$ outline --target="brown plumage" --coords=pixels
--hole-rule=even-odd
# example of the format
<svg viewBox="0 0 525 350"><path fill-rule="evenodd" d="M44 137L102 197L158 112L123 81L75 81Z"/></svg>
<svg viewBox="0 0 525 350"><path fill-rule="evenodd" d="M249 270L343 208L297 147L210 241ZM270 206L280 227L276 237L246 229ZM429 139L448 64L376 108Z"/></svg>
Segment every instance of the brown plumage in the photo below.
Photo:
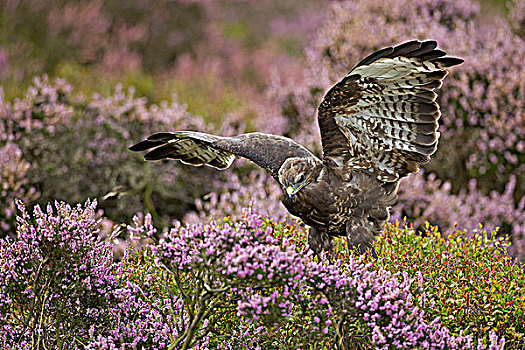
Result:
<svg viewBox="0 0 525 350"><path fill-rule="evenodd" d="M349 245L362 253L367 251L374 255L373 241L389 217L389 209L396 202L399 179L419 170L420 165L428 161L437 148L439 135L437 131L440 114L436 93L447 73L446 68L462 63L463 59L447 57L445 52L436 49L436 41L414 41L386 48L370 55L353 68L344 78L327 92L318 109L318 117L324 158L319 159L303 146L288 138L260 133L245 134L232 137L224 137L189 131L167 132L157 133L129 148L133 151L151 150L145 156L145 160L176 159L195 166L206 165L221 169L229 168L236 155L247 158L264 168L280 183L283 193L281 200L290 213L301 218L309 227L309 245L316 252L332 249L332 236L346 236Z"/></svg>

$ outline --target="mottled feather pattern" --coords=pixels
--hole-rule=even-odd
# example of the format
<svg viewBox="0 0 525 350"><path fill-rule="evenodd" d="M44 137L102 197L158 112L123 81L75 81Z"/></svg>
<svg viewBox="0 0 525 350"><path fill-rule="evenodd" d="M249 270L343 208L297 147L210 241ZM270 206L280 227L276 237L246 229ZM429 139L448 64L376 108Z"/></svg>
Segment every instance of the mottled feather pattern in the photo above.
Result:
<svg viewBox="0 0 525 350"><path fill-rule="evenodd" d="M349 142L349 151L355 159L348 164L359 164L359 168L377 169L377 177L387 181L396 181L402 177L419 170L419 165L428 161L430 156L436 151L439 137L438 122L440 115L439 107L436 102L437 94L433 91L440 87L447 73L444 69L452 65L459 64L462 60L445 56L446 52L436 49L437 43L433 41L420 42L412 41L393 48L386 48L369 56L348 73L342 81L334 86L326 95L319 109L320 124L328 125L331 118ZM333 131L321 128L322 138L331 142Z"/></svg>
<svg viewBox="0 0 525 350"><path fill-rule="evenodd" d="M353 210L352 214L346 222L345 229L349 250L356 250L360 253L370 252L374 257L376 254L373 245L374 238L379 234L389 218L389 208L394 205L397 200L397 193L398 183L388 188L381 186L377 186L372 177L363 177L362 181L355 179L366 189L358 195L359 201Z"/></svg>
<svg viewBox="0 0 525 350"><path fill-rule="evenodd" d="M282 189L281 201L291 214L299 217L310 227L308 243L316 253L333 249L332 236L346 236L349 247L363 253L368 252L375 257L373 245L374 237L380 233L389 216L389 209L396 203L399 179L417 171L436 150L439 138L438 121L440 114L436 92L448 72L444 69L462 63L461 59L446 56L445 52L437 49L436 41L412 41L393 47L388 47L373 53L364 59L338 83L328 90L318 109L318 119L324 158L319 159L303 146L287 137L257 133L251 133L230 137L223 137L190 131L168 132L157 133L131 147L132 151L150 151L144 156L146 160L176 159L191 165L207 165L220 169L228 168L236 156L247 158L269 172L279 183Z"/></svg>

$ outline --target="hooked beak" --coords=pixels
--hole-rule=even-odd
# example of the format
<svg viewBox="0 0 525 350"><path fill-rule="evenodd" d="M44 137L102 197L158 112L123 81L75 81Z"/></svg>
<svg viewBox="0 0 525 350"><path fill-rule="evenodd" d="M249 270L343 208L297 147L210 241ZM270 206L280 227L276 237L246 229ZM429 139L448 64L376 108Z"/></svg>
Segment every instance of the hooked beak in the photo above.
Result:
<svg viewBox="0 0 525 350"><path fill-rule="evenodd" d="M295 202L294 197L297 192L305 185L303 184L304 185L300 185L288 186L286 190L286 191L289 197L292 202Z"/></svg>

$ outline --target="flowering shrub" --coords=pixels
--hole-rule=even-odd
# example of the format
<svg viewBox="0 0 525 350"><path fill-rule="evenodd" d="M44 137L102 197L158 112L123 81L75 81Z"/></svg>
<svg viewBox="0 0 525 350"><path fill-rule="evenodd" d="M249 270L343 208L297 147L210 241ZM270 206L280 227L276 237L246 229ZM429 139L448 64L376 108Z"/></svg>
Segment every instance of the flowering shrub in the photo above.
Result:
<svg viewBox="0 0 525 350"><path fill-rule="evenodd" d="M194 6L183 1L177 1L175 7L170 1L159 1L153 6L148 6L139 1L117 2L109 4L98 1L69 2L57 0L43 2L31 1L23 3L14 3L4 7L6 20L1 27L12 38L16 38L15 42L2 42L14 56L9 55L15 68L12 73L14 78L18 80L26 74L40 73L33 70L44 67L48 72L53 70L58 63L65 59L73 60L85 64L95 64L107 70L135 69L143 65L151 69L157 65L165 66L172 60L174 54L188 49L191 40L201 39L203 34L201 25L189 25L188 23L199 23L203 16ZM15 62L18 57L23 58L22 67ZM153 29L147 27L152 24L158 25ZM60 49L61 55L57 55L56 51ZM157 52L154 56L148 52Z"/></svg>
<svg viewBox="0 0 525 350"><path fill-rule="evenodd" d="M436 321L428 324L422 321L424 313L413 307L413 297L409 290L414 281L405 274L393 274L381 268L373 269L352 259L343 266L339 264L333 265L323 260L315 263L306 248L304 232L295 226L282 225L249 212L239 219L225 218L222 224L183 226L178 225L165 234L155 249L155 254L175 276L177 290L185 301L190 324L213 333L214 327L220 326L224 339L236 339L238 330L228 333L223 331L247 324L250 330L245 333L259 338L259 344L282 348L296 348L315 343L320 348L348 348L356 345L381 347L429 347L470 348L474 345L469 337L454 337ZM155 234L150 219L147 215L142 223L137 221L132 234ZM234 322L226 326L222 315L236 311ZM192 335L190 327L178 342L187 343Z"/></svg>
<svg viewBox="0 0 525 350"><path fill-rule="evenodd" d="M525 207L525 196L516 206L513 196L517 185L515 176L512 176L502 195L493 190L489 196L485 196L477 187L476 179L471 179L466 189L462 189L457 195L452 194L452 186L447 182L443 183L432 174L425 179L424 174L416 174L402 181L399 192L400 198L399 204L392 209L392 220L401 220L405 217L414 218L413 223L415 228L425 231L424 227L426 222L439 226L442 234L446 235L455 231L456 222L460 222L461 227L472 233L478 227L480 222L484 223L485 228L490 232L499 228L499 234L504 235L512 231L512 246L507 250L514 256L525 257L525 218L523 214Z"/></svg>
<svg viewBox="0 0 525 350"><path fill-rule="evenodd" d="M139 252L128 250L120 263L114 264L114 273L117 284L111 295L115 302L108 307L107 312L111 322L104 331L92 332L86 349L133 349L137 348L160 349L167 349L171 342L172 337L176 337L178 333L188 327L187 317L183 308L183 301L179 296L170 294L165 287L167 273L155 265L151 256L147 251Z"/></svg>
<svg viewBox="0 0 525 350"><path fill-rule="evenodd" d="M88 202L83 206L71 207L63 202L43 211L37 205L31 218L21 204L16 239L7 238L0 243L0 291L1 345L6 348L47 347L105 349L158 348L197 349L209 347L227 349L267 347L289 349L311 344L318 349L363 347L368 348L408 347L465 349L489 347L500 350L508 337L512 344L518 344L523 315L519 313L524 291L520 281L524 271L506 267L509 261L503 252L496 256L489 253L501 251L499 243L477 255L479 246L466 239L469 257L487 262L479 269L493 271L507 280L487 276L479 281L480 289L486 283L495 285L504 297L489 299L489 304L503 312L491 313L474 327L469 326L468 313L450 310L448 301L434 283L440 274L429 274L423 264L414 269L407 268L403 260L387 258L405 249L417 250L421 245L414 234L391 226L380 244L381 261L368 263L353 258L343 251L333 264L324 257L315 260L307 248L305 232L298 226L272 221L248 211L238 219L227 217L219 224L176 226L161 235L160 241L141 251L128 251L121 262L113 262L110 246L97 238L99 220L95 219L95 203ZM149 213L127 228L135 239L156 237ZM470 295L473 308L484 297ZM463 251L461 240L450 243ZM443 244L433 237L431 241L439 248ZM450 288L447 293L463 293ZM449 314L459 318L456 324ZM402 238L408 243L399 247Z"/></svg>
<svg viewBox="0 0 525 350"><path fill-rule="evenodd" d="M507 255L508 240L496 237L497 232L488 232L482 227L473 230L470 238L465 231L454 230L446 239L442 238L436 227L426 226L427 230L424 236L417 236L411 226L400 227L396 225L388 225L384 233L379 239L376 246L379 252L378 264L389 271L406 273L417 280L412 285L412 290L415 295L425 295L421 298L416 298L416 304L424 310L426 319L430 320L439 317L442 324L455 333L461 332L484 339L488 344L493 335L487 334L492 331L498 336L505 338L506 349L521 349L525 343L525 287L524 270Z"/></svg>
<svg viewBox="0 0 525 350"><path fill-rule="evenodd" d="M138 346L155 346L159 349L165 349L176 332L178 323L185 324L179 300L159 291L162 272L151 263L144 265L144 261L126 257L121 263L114 263L111 246L98 238L100 219L95 219L96 202L88 202L83 206L72 207L64 203L55 203L55 210L49 205L44 213L37 205L31 218L20 202L16 238L0 239L0 323L0 347L7 349L50 348L77 349L81 348L98 349L134 348Z"/></svg>
<svg viewBox="0 0 525 350"><path fill-rule="evenodd" d="M100 333L111 323L107 310L112 301L107 296L116 286L115 277L112 270L112 260L110 247L97 239L97 222L94 218L95 202L88 202L83 206L71 207L63 203L55 203L55 210L49 205L44 212L39 206L35 207L34 216L30 217L21 203L18 204L20 212L17 218L17 239L8 238L0 240L0 322L1 326L0 343L2 348L62 348L66 349L77 348L89 338L90 333Z"/></svg>
<svg viewBox="0 0 525 350"><path fill-rule="evenodd" d="M210 190L212 185L209 181L219 176L215 171L201 171L189 176L190 168L158 163L145 163L139 156L127 151L128 146L152 132L177 128L207 130L200 118L192 116L176 103L147 106L145 99L135 98L132 90L125 94L118 86L113 96L106 98L95 96L90 100L72 93L72 87L62 80L56 80L52 84L46 76L34 79L34 84L23 98L11 104L0 100L0 130L3 130L0 145L10 143L9 148L2 148L2 153L10 149L10 161L1 165L9 172L15 162L23 162L24 166L17 168L17 176L5 177L14 184L3 185L17 188L16 196L23 196L26 192L29 200L35 200L34 189L40 194L40 204L56 199L75 201L82 201L87 193L100 200L107 216L114 220L129 220L134 213L146 209L155 214L157 219L169 223L170 218L182 216L192 204L188 199L198 197ZM1 201L8 208L14 205L10 196L3 196ZM19 148L24 160L15 152L13 147ZM128 194L126 201L115 200Z"/></svg>
<svg viewBox="0 0 525 350"><path fill-rule="evenodd" d="M9 142L0 148L0 195L3 199L2 208L0 211L0 232L8 232L13 229L16 215L15 197L27 202L34 200L39 196L34 187L28 186L29 181L26 177L30 164L23 159L20 149L13 143Z"/></svg>

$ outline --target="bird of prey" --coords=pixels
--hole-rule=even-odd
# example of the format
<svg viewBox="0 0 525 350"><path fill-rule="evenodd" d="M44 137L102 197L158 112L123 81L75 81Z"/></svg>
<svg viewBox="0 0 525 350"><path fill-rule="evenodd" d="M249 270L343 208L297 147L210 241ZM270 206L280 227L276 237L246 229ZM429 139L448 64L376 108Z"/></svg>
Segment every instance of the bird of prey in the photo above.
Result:
<svg viewBox="0 0 525 350"><path fill-rule="evenodd" d="M421 164L428 162L437 149L439 135L437 131L440 112L435 91L440 88L447 73L446 68L462 63L463 59L447 56L446 52L439 50L435 41L420 41L414 40L392 47L387 47L373 53L360 62L339 82L329 89L319 106L317 116L320 129L323 154L321 160L305 147L289 138L256 132L230 137L223 137L193 131L159 132L130 147L131 151L150 151L144 156L145 160L175 159L194 166L206 165L222 170L228 168L237 156L247 158L266 170L280 184L282 191L281 201L291 214L300 218L309 226L308 243L315 253L333 250L332 236L346 236L349 248L376 256L372 243L389 217L389 209L397 201L397 192L400 179L419 170Z"/></svg>

